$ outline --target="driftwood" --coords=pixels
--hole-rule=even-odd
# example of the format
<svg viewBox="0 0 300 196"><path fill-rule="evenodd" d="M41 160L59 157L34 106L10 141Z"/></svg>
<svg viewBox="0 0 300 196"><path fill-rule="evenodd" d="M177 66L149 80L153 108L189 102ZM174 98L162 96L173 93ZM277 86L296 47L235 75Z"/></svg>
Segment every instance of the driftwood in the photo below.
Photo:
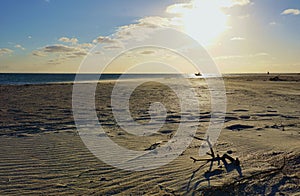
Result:
<svg viewBox="0 0 300 196"><path fill-rule="evenodd" d="M187 194L190 190L191 191L190 187L192 180L195 176L196 173L202 168L209 163L210 163L210 165L209 169L204 175L208 183L208 186L210 186L210 177L214 175L219 172L220 172L220 170L216 170L212 171L212 169L214 162L217 162L218 167L222 167L221 162L224 166L226 170L226 172L232 172L230 171L235 170L240 174L238 175L242 176L242 170L240 166L240 162L238 158L235 159L228 154L232 154L232 151L228 151L221 156L219 154L215 154L215 153L210 142L208 137L204 139L194 136L195 139L203 141L206 141L210 149L210 152L205 153L210 156L211 156L211 158L197 159L193 157L189 157L193 160L194 164L196 162L204 162L203 164L199 166L196 170L194 170L187 185ZM196 183L197 184L205 180L201 180Z"/></svg>
<svg viewBox="0 0 300 196"><path fill-rule="evenodd" d="M205 187L201 188L202 194L207 195L217 194L222 195L226 194L227 195L231 195L250 194L244 192L245 188L245 186L249 185L250 186L254 186L256 185L251 185L250 181L253 180L257 180L257 184L260 181L256 179L264 180L268 179L270 177L275 177L273 176L282 173L284 174L284 169L286 166L286 159L284 156L282 166L278 168L274 168L263 171L259 171L249 176L242 177L231 182L227 182L220 186L210 187ZM288 176L284 176L283 180L284 179L290 179L295 178L295 183L299 182L299 177L295 176L292 177ZM273 189L270 195L275 195L275 193ZM259 192L251 193L252 194L258 194L262 192L257 191ZM275 187L276 189L276 186L272 186L273 188Z"/></svg>
<svg viewBox="0 0 300 196"><path fill-rule="evenodd" d="M221 156L215 153L209 140L209 138L205 139L194 137L196 140L206 141L210 149L210 152L206 154L212 157L211 158L203 159L197 159L193 157L189 157L195 162L205 162L201 165L195 170L194 170L187 185L187 194L191 191L196 191L197 187L200 183L205 181L204 179L197 181L193 187L191 187L192 180L195 176L196 172L197 172L207 164L210 163L210 167L208 171L204 175L208 183L208 187L201 188L202 192L209 195L213 193L225 194L234 193L238 194L243 192L244 186L249 181L257 178L264 179L282 172L284 174L284 170L286 166L286 157L283 157L283 162L280 167L272 168L267 170L261 171L256 172L248 176L243 176L241 167L240 162L238 158L234 158L228 154L232 154L232 151L228 151ZM210 187L210 177L222 172L218 169L212 171L213 162L217 162L218 166L221 167L221 163L223 163L225 167L227 172L235 170L239 173L240 177L231 182L228 182L222 185L223 186ZM294 178L299 179L299 176Z"/></svg>
<svg viewBox="0 0 300 196"><path fill-rule="evenodd" d="M219 154L215 154L214 149L213 151L212 145L209 140L209 136L205 139L204 139L194 136L195 139L207 142L210 149L210 154L209 152L205 153L210 156L211 156L211 158L201 159L197 159L193 157L189 157L195 162L193 163L198 162L204 161L205 163L201 165L199 165L201 166L192 173L196 173L198 171L207 164L210 163L210 166L208 172L211 172L213 165L214 162L217 162L217 164L220 168L221 166L221 162L223 163L226 169L226 171L229 165L228 160L232 166L233 165L237 167L238 168L240 168L240 162L238 158L235 159L229 155L230 153L231 155L232 151L228 151L221 156ZM241 171L240 171L237 169L241 177Z"/></svg>

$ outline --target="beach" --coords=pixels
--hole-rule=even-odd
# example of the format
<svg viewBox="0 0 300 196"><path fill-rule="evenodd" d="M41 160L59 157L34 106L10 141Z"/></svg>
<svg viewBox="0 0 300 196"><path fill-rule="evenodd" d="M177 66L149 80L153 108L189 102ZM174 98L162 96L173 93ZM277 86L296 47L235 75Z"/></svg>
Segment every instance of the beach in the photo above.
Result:
<svg viewBox="0 0 300 196"><path fill-rule="evenodd" d="M224 77L227 101L227 108L225 120L221 134L213 148L220 156L229 151L231 156L240 160L240 170L234 169L229 171L222 165L214 164L211 171L207 172L209 165L204 166L198 172L194 172L202 163L193 161L190 157L199 158L198 153L202 141L194 140L181 155L168 164L153 170L139 171L130 171L122 170L106 164L93 155L85 145L78 134L74 121L72 107L72 84L41 84L19 85L0 85L0 195L111 195L115 194L124 195L235 195L299 195L300 173L300 74L280 74L277 80L275 75L229 75ZM110 95L114 86L114 81L105 81L98 85L95 102L98 118L106 133L114 142L129 149L143 151L167 141L174 135L180 122L180 110L175 93L170 89L156 82L148 83L135 90L131 97L130 108L133 118L138 122L144 124L150 121L147 111L150 102L162 102L166 107L168 116L165 123L157 133L147 137L138 137L127 133L118 127L111 111ZM210 103L208 87L202 79L189 79L199 96L200 113L190 112L191 120L186 122L189 126L197 126L196 137L203 138L210 121ZM194 121L195 117L200 122Z"/></svg>

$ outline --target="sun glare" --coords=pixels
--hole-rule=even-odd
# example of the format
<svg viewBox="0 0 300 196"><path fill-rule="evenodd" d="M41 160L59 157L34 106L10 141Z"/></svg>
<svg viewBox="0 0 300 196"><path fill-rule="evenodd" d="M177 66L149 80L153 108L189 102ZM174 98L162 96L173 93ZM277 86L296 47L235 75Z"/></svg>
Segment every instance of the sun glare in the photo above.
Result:
<svg viewBox="0 0 300 196"><path fill-rule="evenodd" d="M204 45L208 45L212 43L220 34L226 30L227 15L223 11L222 13L221 7L225 6L224 1L210 0L198 0L194 1L189 5L178 7L173 7L173 10L170 11L179 15L176 18L176 20L181 23L183 31Z"/></svg>

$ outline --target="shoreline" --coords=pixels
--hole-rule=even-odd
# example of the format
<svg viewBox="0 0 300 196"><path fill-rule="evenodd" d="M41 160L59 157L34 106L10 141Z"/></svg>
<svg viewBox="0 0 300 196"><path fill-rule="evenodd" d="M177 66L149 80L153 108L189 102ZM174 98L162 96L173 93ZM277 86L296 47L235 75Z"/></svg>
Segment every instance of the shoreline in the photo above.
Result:
<svg viewBox="0 0 300 196"><path fill-rule="evenodd" d="M278 77L282 79L281 83L282 82L299 82L300 80L300 73L275 73L265 74L261 73L247 74L240 73L238 74L224 74L220 77L216 77L217 78L223 78L224 80L229 79L238 79L242 80L246 79L251 80L257 80L270 81L271 78ZM39 85L72 85L76 82L74 81L66 81L61 82L11 82L11 84L7 83L0 83L0 86L18 86ZM123 81L125 82L137 80L142 80L146 78L126 78L121 80L117 79L104 79L92 81L79 81L76 83L80 84L84 84L105 83L112 83L118 81ZM176 77L150 77L145 79L162 80L168 79L166 80L179 79ZM182 79L199 80L205 80L205 76L199 76L201 77L195 76L197 77L190 77L184 78ZM206 78L211 79L216 78L212 76L209 76ZM50 75L52 74L48 74L46 75ZM168 76L167 73L166 76ZM74 74L69 74L72 75ZM148 74L151 75L153 74Z"/></svg>

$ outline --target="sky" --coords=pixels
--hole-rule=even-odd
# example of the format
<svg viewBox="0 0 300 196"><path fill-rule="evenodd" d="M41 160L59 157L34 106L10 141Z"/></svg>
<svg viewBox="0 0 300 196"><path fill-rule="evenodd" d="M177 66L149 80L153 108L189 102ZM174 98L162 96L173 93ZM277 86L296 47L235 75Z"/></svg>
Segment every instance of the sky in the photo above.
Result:
<svg viewBox="0 0 300 196"><path fill-rule="evenodd" d="M290 73L300 72L300 0L150 0L115 0L111 1L97 0L25 0L0 0L0 72L4 73L8 72L21 73L25 72L52 73L75 73L84 59L97 47L102 47L101 53L122 49L122 43L132 39L138 40L151 31L161 28L173 28L191 37L204 47L222 73L253 73L278 72ZM136 60L142 61L148 54L153 56L153 52L147 50L124 56L108 68L109 72L124 72L124 64ZM194 72L181 59L173 57L173 63L182 61L181 68L187 72ZM147 63L147 70L159 72L161 68ZM157 49L155 58L161 58L165 55L172 55ZM172 42L172 39L166 36L166 40Z"/></svg>

